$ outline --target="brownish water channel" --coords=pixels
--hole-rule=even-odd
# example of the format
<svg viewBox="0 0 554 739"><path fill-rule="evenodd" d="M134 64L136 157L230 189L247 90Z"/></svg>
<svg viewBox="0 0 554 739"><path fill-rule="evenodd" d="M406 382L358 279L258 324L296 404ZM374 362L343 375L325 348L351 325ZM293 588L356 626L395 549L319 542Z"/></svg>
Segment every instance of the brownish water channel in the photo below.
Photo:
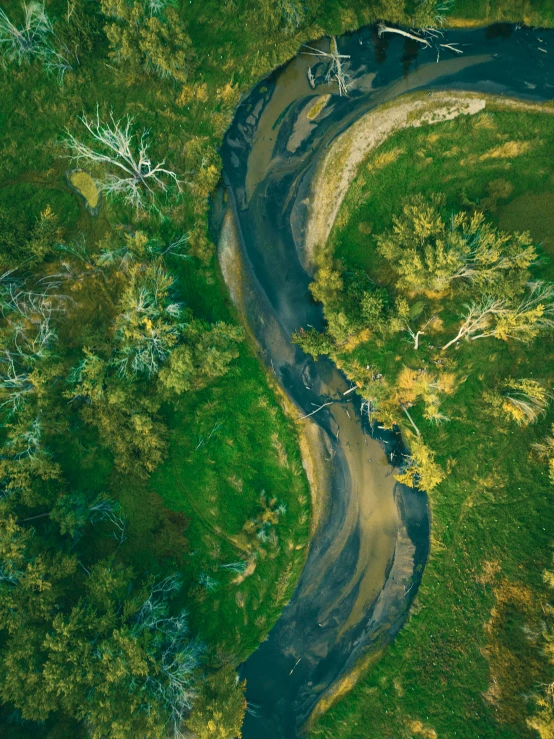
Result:
<svg viewBox="0 0 554 739"><path fill-rule="evenodd" d="M315 58L301 54L258 85L242 103L222 147L229 214L237 236L236 252L220 253L225 276L259 347L261 355L297 409L299 418L330 402L311 417L317 425L323 497L306 564L292 598L268 638L240 669L247 682L248 711L243 730L244 739L296 739L318 703L329 695L361 658L380 653L400 630L420 581L429 550L429 514L425 493L396 484L392 473L405 451L399 433L371 427L355 393L344 394L350 386L328 358L315 362L290 342L290 335L301 327L323 327L321 307L312 301L308 287L313 277L304 269L303 241L308 213L310 184L316 165L330 143L366 111L415 89L470 90L546 101L554 95L554 33L502 25L484 29L448 32L443 43L458 43L464 56L443 53L437 64L437 49L422 49L412 42L396 36L381 40L370 27L338 39L340 53L350 54L350 71L353 81L348 97L339 97L333 85L321 84L314 92L307 83L307 70ZM322 110L312 119L308 113L318 95L328 95ZM229 263L240 263L240 290ZM538 50L546 44L552 57Z"/></svg>

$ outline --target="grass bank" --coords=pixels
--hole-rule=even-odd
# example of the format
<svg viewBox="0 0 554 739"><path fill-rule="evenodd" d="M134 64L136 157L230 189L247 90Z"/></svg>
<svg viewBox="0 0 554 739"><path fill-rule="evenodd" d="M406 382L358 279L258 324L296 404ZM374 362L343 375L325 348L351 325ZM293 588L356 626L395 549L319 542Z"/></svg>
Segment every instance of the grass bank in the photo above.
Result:
<svg viewBox="0 0 554 739"><path fill-rule="evenodd" d="M542 26L549 27L554 24L554 9L550 0L456 0L452 8L451 15L448 21L448 25L459 26L469 25L474 26L500 22L523 22L530 26Z"/></svg>

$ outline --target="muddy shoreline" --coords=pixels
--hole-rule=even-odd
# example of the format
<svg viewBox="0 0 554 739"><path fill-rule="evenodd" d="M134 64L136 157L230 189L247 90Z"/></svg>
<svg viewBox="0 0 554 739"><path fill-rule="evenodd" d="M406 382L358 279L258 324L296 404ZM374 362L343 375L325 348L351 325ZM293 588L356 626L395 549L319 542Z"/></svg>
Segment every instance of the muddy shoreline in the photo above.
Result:
<svg viewBox="0 0 554 739"><path fill-rule="evenodd" d="M292 598L268 638L240 669L248 681L247 694L250 708L243 728L244 739L295 739L318 705L324 708L345 685L357 664L377 656L401 629L420 580L429 549L429 516L425 494L395 484L392 471L404 451L399 434L370 428L355 393L344 394L350 386L329 360L314 362L289 341L292 332L306 326L322 327L323 315L308 292L315 252L328 233L336 203L318 203L310 188L334 142L369 111L413 90L491 93L541 101L553 98L554 70L536 50L537 34L529 29L500 28L448 32L448 40L464 47L464 57L436 62L435 52L416 48L400 38L377 39L374 29L366 28L338 39L341 53L349 54L353 84L349 97L339 99L327 85L311 91L305 77L310 60L301 54L258 85L241 105L223 144L224 177L229 197L219 254L224 278L267 367L284 390L298 418L329 402L307 422L299 421L316 506L308 559ZM314 215L324 212L323 227L313 236ZM541 38L547 35L554 51L554 34L541 30ZM314 109L317 96L331 96Z"/></svg>

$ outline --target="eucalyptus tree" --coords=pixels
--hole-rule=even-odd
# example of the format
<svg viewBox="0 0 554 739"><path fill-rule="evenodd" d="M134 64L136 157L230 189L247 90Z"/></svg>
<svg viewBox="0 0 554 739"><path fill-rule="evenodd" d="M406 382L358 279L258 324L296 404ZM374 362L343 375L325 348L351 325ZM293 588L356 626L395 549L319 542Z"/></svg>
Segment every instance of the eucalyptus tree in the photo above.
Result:
<svg viewBox="0 0 554 739"><path fill-rule="evenodd" d="M474 341L485 338L495 338L507 341L514 340L528 343L534 339L543 331L554 329L554 285L540 281L529 282L523 295L515 300L501 297L485 296L466 305L457 335L442 347L443 351L462 339Z"/></svg>
<svg viewBox="0 0 554 739"><path fill-rule="evenodd" d="M149 154L149 132L144 128L140 134L134 132L134 120L130 115L117 120L111 112L107 123L101 122L98 107L95 118L84 115L79 119L84 127L87 139L83 140L68 132L65 143L71 159L76 162L92 166L99 170L98 183L100 190L108 195L122 197L125 202L138 210L156 207L160 195L168 195L172 189L181 190L181 182L176 173L165 167L165 161L154 163Z"/></svg>
<svg viewBox="0 0 554 739"><path fill-rule="evenodd" d="M487 222L483 213L478 211L470 215L464 212L453 213L446 217L442 211L444 200L440 195L429 201L422 196L417 196L403 206L402 213L394 217L392 229L376 237L378 248L397 276L396 288L412 293L442 293L456 283L468 283L474 288L492 290L497 283L517 282L528 278L528 269L537 260L537 253L528 233L508 233L500 231Z"/></svg>

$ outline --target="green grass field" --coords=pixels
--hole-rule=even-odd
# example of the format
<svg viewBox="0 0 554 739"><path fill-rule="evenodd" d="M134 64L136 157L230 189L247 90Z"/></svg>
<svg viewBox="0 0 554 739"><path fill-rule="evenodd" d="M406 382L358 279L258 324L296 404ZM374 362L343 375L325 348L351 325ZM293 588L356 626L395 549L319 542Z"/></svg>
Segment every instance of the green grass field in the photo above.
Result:
<svg viewBox="0 0 554 739"><path fill-rule="evenodd" d="M550 27L554 22L554 8L549 0L456 0L452 8L451 14L453 18L469 22L476 25L480 23L497 22L515 22L524 21L529 25Z"/></svg>
<svg viewBox="0 0 554 739"><path fill-rule="evenodd" d="M529 698L541 683L551 680L537 640L546 595L541 574L550 563L554 512L546 465L537 459L530 446L548 434L554 413L525 429L491 416L482 392L510 375L536 378L550 388L554 379L554 343L550 336L525 345L489 339L472 343L462 342L453 357L455 371L464 378L453 395L445 399L443 411L451 420L437 427L424 419L417 406L410 411L427 445L437 452L437 460L450 475L431 493L432 551L410 620L384 656L349 695L317 723L310 736L338 739L367 739L437 737L468 739L523 739L538 736L525 725L533 706ZM552 221L554 194L554 167L550 153L554 144L554 120L550 114L496 111L493 104L483 114L393 134L362 166L346 198L331 237L330 248L347 269L362 268L379 284L390 284L392 277L375 247L373 236L387 230L403 199L419 193L445 192L448 210L476 206L484 209L488 218L505 229L530 230L543 255L532 276L552 280L554 276ZM429 335L416 355L408 337L358 346L348 358L371 364L390 379L396 376L404 364L425 368L435 353L432 346L450 331L448 317L440 336Z"/></svg>

